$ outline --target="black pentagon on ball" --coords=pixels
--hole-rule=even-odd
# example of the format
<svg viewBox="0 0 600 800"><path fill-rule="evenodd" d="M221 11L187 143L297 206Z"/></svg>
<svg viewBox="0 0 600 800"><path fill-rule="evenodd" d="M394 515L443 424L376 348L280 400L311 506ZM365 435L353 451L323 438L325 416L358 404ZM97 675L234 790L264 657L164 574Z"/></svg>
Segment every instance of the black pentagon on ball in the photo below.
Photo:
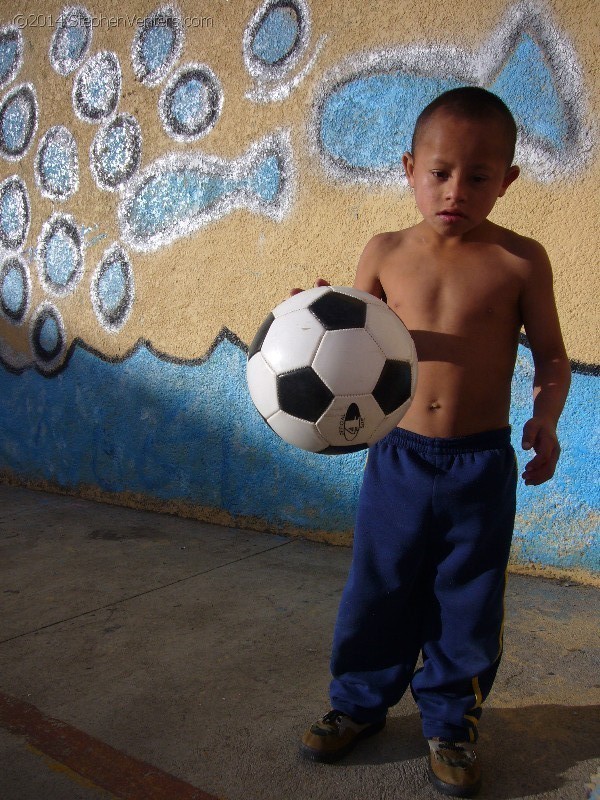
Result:
<svg viewBox="0 0 600 800"><path fill-rule="evenodd" d="M408 362L397 360L387 360L383 368L376 386L372 393L385 415L392 413L411 397L411 366Z"/></svg>
<svg viewBox="0 0 600 800"><path fill-rule="evenodd" d="M332 445L318 452L323 455L341 455L354 453L363 450L368 449L369 445L366 443L361 444L344 446L334 446Z"/></svg>
<svg viewBox="0 0 600 800"><path fill-rule="evenodd" d="M364 327L366 321L367 305L363 300L335 291L331 291L324 294L308 306L309 310L319 321L326 330L337 330Z"/></svg>
<svg viewBox="0 0 600 800"><path fill-rule="evenodd" d="M271 312L259 328L248 350L248 359L252 358L261 348L268 332L275 318Z"/></svg>
<svg viewBox="0 0 600 800"><path fill-rule="evenodd" d="M322 415L328 407L333 399L334 395L314 371L311 367L307 367L285 373L277 377L277 390L279 406L281 410L297 418L311 422L316 422Z"/></svg>

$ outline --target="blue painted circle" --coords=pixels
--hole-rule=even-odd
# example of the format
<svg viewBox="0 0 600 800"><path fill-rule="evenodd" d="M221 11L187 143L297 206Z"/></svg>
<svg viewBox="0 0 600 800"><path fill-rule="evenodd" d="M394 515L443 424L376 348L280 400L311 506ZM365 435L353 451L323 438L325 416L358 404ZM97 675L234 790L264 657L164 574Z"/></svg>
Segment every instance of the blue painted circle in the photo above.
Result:
<svg viewBox="0 0 600 800"><path fill-rule="evenodd" d="M72 7L65 9L58 21L57 26L52 38L49 56L51 65L60 75L65 76L81 65L90 45L92 36L92 19L86 10L80 7Z"/></svg>
<svg viewBox="0 0 600 800"><path fill-rule="evenodd" d="M142 139L140 126L133 116L122 114L99 130L94 139L90 155L90 164L93 174L101 188L110 189L115 189L130 178L140 168Z"/></svg>
<svg viewBox="0 0 600 800"><path fill-rule="evenodd" d="M113 332L120 330L129 315L133 301L133 274L131 265L123 248L117 245L106 253L96 272L92 282L92 298L94 309L102 325Z"/></svg>
<svg viewBox="0 0 600 800"><path fill-rule="evenodd" d="M139 27L134 40L132 50L132 63L136 78L146 85L151 86L158 84L171 68L180 53L183 42L183 28L181 19L174 8L168 7L158 10L145 18Z"/></svg>
<svg viewBox="0 0 600 800"><path fill-rule="evenodd" d="M99 53L88 61L77 76L73 88L73 100L76 113L87 122L98 122L110 116L116 109L120 98L121 88L121 72L119 63L115 53L105 51Z"/></svg>
<svg viewBox="0 0 600 800"><path fill-rule="evenodd" d="M0 106L0 154L10 160L17 160L23 157L29 147L37 126L37 104L33 88L25 84L8 93Z"/></svg>
<svg viewBox="0 0 600 800"><path fill-rule="evenodd" d="M34 353L38 361L45 366L55 361L64 350L65 342L64 332L59 312L52 306L44 305L33 321L31 332L31 342Z"/></svg>
<svg viewBox="0 0 600 800"><path fill-rule="evenodd" d="M30 204L26 187L22 179L15 175L3 182L0 186L0 245L9 250L17 250L21 248L25 241L29 229L30 217Z"/></svg>
<svg viewBox="0 0 600 800"><path fill-rule="evenodd" d="M222 99L222 90L214 74L206 66L194 65L186 68L179 72L166 88L161 99L161 110L166 131L175 138L188 141L201 137L211 130L219 116Z"/></svg>
<svg viewBox="0 0 600 800"><path fill-rule="evenodd" d="M300 37L300 20L298 9L291 3L282 2L268 10L259 22L251 42L251 51L253 56L272 67L286 60L296 47Z"/></svg>
<svg viewBox="0 0 600 800"><path fill-rule="evenodd" d="M79 172L76 141L70 131L62 126L55 126L48 131L41 142L36 163L37 175L43 194L57 200L65 199L72 195L77 189Z"/></svg>
<svg viewBox="0 0 600 800"><path fill-rule="evenodd" d="M55 215L44 227L38 251L38 261L40 268L40 276L48 291L61 295L66 294L73 289L81 276L83 269L83 245L80 233L72 219L65 215Z"/></svg>
<svg viewBox="0 0 600 800"><path fill-rule="evenodd" d="M0 270L0 304L5 315L13 322L18 323L22 321L29 302L29 284L27 268L23 261L18 257L11 257L5 261Z"/></svg>

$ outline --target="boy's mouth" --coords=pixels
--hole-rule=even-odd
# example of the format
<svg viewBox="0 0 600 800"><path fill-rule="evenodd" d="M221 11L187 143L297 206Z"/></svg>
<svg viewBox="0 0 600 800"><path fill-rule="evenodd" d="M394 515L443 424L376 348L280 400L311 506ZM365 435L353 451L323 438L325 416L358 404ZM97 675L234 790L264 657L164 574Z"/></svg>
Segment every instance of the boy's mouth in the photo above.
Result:
<svg viewBox="0 0 600 800"><path fill-rule="evenodd" d="M449 222L457 221L461 219L466 219L466 215L461 211L457 209L446 209L438 212L437 216Z"/></svg>

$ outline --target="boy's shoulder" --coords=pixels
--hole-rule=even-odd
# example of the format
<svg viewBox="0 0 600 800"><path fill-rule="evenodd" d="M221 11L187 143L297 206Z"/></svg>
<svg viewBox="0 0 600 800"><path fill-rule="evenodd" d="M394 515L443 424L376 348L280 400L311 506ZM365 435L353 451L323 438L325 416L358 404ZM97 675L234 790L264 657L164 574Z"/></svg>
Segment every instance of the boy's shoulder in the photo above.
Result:
<svg viewBox="0 0 600 800"><path fill-rule="evenodd" d="M547 277L551 280L552 272L550 261L546 251L542 244L535 239L518 233L511 229L490 223L490 247L496 251L496 257L492 256L493 262L513 269L525 285L534 283L538 280Z"/></svg>
<svg viewBox="0 0 600 800"><path fill-rule="evenodd" d="M411 228L401 230L384 232L376 234L369 240L364 248L363 255L369 258L374 258L379 259L395 251L400 249L409 244L413 236Z"/></svg>
<svg viewBox="0 0 600 800"><path fill-rule="evenodd" d="M516 256L529 260L535 260L547 254L544 248L537 240L518 233L513 230L488 221L488 226L487 230L490 243L503 247Z"/></svg>

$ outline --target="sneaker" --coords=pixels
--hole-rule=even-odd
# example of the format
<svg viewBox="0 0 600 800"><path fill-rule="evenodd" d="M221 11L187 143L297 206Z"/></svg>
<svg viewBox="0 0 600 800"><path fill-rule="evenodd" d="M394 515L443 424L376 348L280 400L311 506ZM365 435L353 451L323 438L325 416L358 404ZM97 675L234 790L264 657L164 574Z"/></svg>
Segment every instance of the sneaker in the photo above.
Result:
<svg viewBox="0 0 600 800"><path fill-rule="evenodd" d="M430 749L430 766L429 773L431 782L436 789L447 796L466 798L475 796L481 785L481 772L480 765L472 745L465 742L451 742L440 739L434 738L428 740Z"/></svg>
<svg viewBox="0 0 600 800"><path fill-rule="evenodd" d="M301 753L304 757L316 761L330 763L337 761L349 753L360 740L368 737L380 731L385 726L386 718L374 723L358 723L345 713L335 710L331 710L321 719L312 725L302 738Z"/></svg>

